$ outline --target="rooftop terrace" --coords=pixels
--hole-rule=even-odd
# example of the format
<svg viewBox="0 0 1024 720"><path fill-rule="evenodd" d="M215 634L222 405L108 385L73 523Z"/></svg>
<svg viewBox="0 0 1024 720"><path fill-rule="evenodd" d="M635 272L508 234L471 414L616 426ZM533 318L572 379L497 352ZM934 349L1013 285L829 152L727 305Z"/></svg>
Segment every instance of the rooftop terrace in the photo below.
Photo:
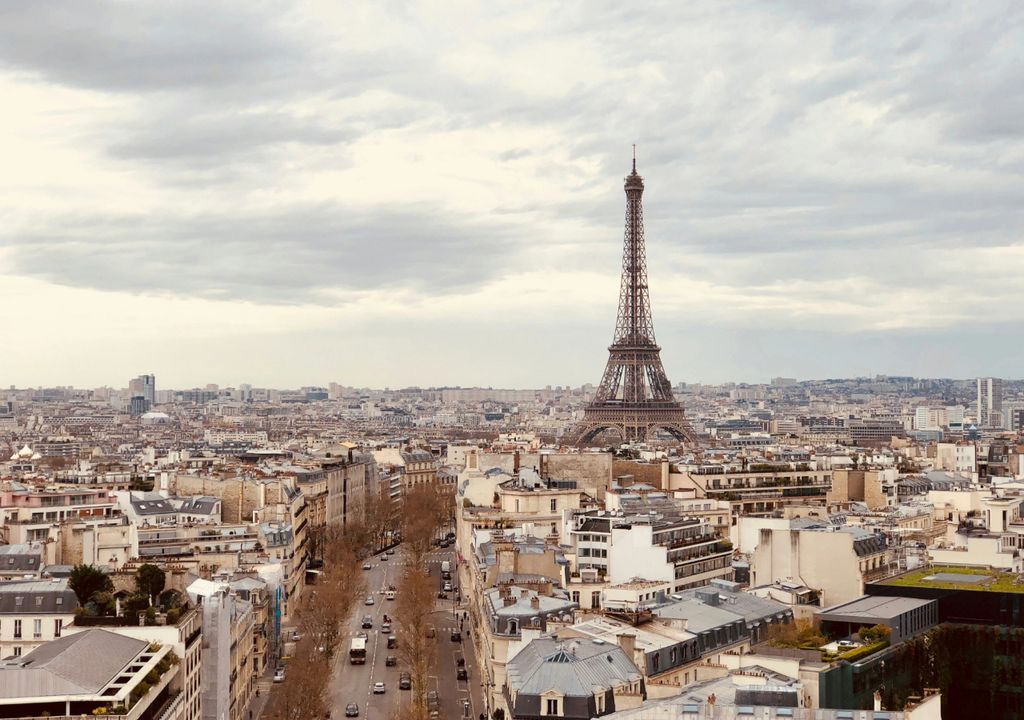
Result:
<svg viewBox="0 0 1024 720"><path fill-rule="evenodd" d="M932 566L912 571L878 583L882 585L888 585L959 590L975 590L979 591L1024 593L1024 576L996 569L954 566Z"/></svg>

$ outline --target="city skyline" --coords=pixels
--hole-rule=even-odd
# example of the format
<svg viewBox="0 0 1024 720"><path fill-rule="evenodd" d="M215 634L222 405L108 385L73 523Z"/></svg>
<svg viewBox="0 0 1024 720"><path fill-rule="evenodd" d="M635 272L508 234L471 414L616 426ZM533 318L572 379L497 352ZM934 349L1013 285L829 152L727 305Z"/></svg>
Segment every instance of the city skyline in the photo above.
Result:
<svg viewBox="0 0 1024 720"><path fill-rule="evenodd" d="M812 3L652 8L638 14L618 5L451 9L421 4L344 13L312 5L117 5L97 2L36 5L0 12L0 89L8 101L0 147L9 161L0 172L0 320L10 333L0 364L0 385L98 387L151 371L163 387L191 387L219 378L274 388L336 381L356 387L581 385L598 381L612 337L622 235L621 187L634 141L644 177L651 304L667 373L673 382L765 382L774 376L1012 377L1023 324L1010 316L1021 295L1021 152L1014 32L1023 10L1007 2L961 10L892 2L829 10Z"/></svg>

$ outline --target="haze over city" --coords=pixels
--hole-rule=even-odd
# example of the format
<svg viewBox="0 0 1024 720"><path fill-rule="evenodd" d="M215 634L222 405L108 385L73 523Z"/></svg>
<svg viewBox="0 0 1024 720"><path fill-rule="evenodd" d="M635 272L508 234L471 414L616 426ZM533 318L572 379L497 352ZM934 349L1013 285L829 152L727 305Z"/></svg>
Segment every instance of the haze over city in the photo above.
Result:
<svg viewBox="0 0 1024 720"><path fill-rule="evenodd" d="M973 4L667 3L637 11L620 3L481 5L466 3L340 6L328 3L142 4L67 2L8 6L0 10L0 152L0 320L10 335L0 368L4 384L97 386L153 370L166 388L217 382L284 387L335 380L358 386L443 385L521 387L597 382L613 331L622 242L622 185L634 142L643 177L651 303L668 376L675 382L766 381L774 375L819 378L886 373L936 377L1013 376L1020 352L1021 242L1020 5L1008 2Z"/></svg>

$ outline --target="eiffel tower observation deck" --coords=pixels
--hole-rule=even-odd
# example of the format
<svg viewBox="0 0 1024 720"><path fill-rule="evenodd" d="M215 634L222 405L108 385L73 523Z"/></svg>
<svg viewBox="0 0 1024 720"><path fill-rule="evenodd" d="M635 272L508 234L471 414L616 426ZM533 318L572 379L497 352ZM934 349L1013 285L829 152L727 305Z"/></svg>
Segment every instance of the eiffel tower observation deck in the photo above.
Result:
<svg viewBox="0 0 1024 720"><path fill-rule="evenodd" d="M625 178L626 210L622 276L615 333L606 368L595 397L585 408L584 418L571 434L573 440L581 444L589 442L604 432L612 432L620 436L623 442L638 442L646 440L659 430L666 431L680 441L697 444L696 434L685 418L684 405L675 399L661 361L660 348L656 343L649 298L642 203L644 181L637 172L634 152L632 172Z"/></svg>

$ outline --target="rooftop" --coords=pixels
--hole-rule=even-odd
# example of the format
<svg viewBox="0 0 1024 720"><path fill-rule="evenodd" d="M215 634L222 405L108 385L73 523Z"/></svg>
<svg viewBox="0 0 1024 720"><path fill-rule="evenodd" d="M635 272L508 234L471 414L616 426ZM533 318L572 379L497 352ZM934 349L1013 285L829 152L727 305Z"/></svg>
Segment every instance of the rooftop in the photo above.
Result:
<svg viewBox="0 0 1024 720"><path fill-rule="evenodd" d="M886 585L961 590L1024 593L1024 576L1014 573L1001 571L997 569L953 566L932 566L927 568L915 570L886 580L877 584Z"/></svg>
<svg viewBox="0 0 1024 720"><path fill-rule="evenodd" d="M823 619L829 619L829 615L841 615L845 617L860 617L866 622L870 621L875 622L880 619L891 619L909 611L926 606L936 601L924 599L884 596L864 596L849 602L820 611L819 616Z"/></svg>

